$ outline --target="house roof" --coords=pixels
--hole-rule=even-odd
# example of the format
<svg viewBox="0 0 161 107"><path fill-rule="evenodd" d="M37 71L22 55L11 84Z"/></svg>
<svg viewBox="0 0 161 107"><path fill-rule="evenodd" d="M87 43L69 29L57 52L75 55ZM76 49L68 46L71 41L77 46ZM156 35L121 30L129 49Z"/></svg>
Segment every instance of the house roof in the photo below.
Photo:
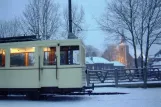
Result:
<svg viewBox="0 0 161 107"><path fill-rule="evenodd" d="M153 64L153 66L160 65L161 65L161 61L157 61L159 62L153 62L152 66Z"/></svg>
<svg viewBox="0 0 161 107"><path fill-rule="evenodd" d="M102 63L107 64L112 63L110 62L106 59L102 57L86 57L86 64Z"/></svg>
<svg viewBox="0 0 161 107"><path fill-rule="evenodd" d="M112 61L110 62L114 64L114 66L125 66L125 65L117 61Z"/></svg>
<svg viewBox="0 0 161 107"><path fill-rule="evenodd" d="M157 55L153 56L156 58L161 58L161 54L159 54Z"/></svg>
<svg viewBox="0 0 161 107"><path fill-rule="evenodd" d="M89 58L91 57L86 57L85 62L86 60L86 64L94 64L94 62Z"/></svg>
<svg viewBox="0 0 161 107"><path fill-rule="evenodd" d="M114 64L114 66L125 66L125 65L117 61L109 61L102 57L86 57L86 64L90 64L99 63L110 64ZM93 60L92 61L92 59L93 59Z"/></svg>

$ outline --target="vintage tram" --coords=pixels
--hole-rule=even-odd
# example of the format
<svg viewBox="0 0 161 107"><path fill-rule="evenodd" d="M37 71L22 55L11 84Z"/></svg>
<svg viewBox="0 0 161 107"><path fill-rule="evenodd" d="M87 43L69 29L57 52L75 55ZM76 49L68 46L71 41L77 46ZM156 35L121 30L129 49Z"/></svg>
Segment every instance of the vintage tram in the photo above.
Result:
<svg viewBox="0 0 161 107"><path fill-rule="evenodd" d="M0 95L7 95L11 93L22 94L26 94L29 98L34 99L38 99L40 94L46 93L53 94L59 94L75 92L83 92L86 88L90 88L88 84L86 79L87 75L85 63L85 47L81 40L74 39L64 40L37 40L33 37L27 36L29 37L21 37L0 39Z"/></svg>

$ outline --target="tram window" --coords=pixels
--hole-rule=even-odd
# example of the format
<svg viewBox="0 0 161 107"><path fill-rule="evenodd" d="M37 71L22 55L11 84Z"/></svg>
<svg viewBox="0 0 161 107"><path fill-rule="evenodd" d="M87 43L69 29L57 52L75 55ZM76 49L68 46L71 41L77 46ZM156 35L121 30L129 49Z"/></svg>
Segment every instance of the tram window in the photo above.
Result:
<svg viewBox="0 0 161 107"><path fill-rule="evenodd" d="M24 66L33 66L35 62L34 54L35 50L35 47L31 47L29 48L11 48L10 51L10 65L11 67Z"/></svg>
<svg viewBox="0 0 161 107"><path fill-rule="evenodd" d="M79 46L61 46L60 49L60 65L76 65L80 64L80 60L79 57L80 53L79 50Z"/></svg>
<svg viewBox="0 0 161 107"><path fill-rule="evenodd" d="M56 47L47 47L43 49L44 53L44 63L43 61L44 65L56 65L56 53L55 55L56 51Z"/></svg>
<svg viewBox="0 0 161 107"><path fill-rule="evenodd" d="M1 49L0 50L0 67L4 67L5 65L5 50Z"/></svg>

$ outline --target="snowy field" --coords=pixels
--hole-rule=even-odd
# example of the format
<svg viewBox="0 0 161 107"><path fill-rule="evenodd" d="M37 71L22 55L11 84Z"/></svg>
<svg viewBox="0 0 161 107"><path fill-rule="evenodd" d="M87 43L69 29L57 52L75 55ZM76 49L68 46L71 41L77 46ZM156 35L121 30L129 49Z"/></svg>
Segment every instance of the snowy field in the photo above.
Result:
<svg viewBox="0 0 161 107"><path fill-rule="evenodd" d="M17 96L15 97L10 97L7 99L0 98L0 107L91 107L89 106L94 107L161 107L161 88L150 88L146 89L138 88L98 88L94 90L96 91L94 92L123 92L128 93L130 94L118 95L108 95L86 96L64 96L48 97L39 101L30 101L28 100L24 97Z"/></svg>

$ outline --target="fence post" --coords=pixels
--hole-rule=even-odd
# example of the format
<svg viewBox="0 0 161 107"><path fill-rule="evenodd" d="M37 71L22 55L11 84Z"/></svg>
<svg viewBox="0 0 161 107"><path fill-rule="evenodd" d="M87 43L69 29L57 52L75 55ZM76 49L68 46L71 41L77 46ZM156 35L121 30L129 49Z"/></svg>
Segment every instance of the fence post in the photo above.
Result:
<svg viewBox="0 0 161 107"><path fill-rule="evenodd" d="M143 72L144 76L143 77L145 78L143 79L144 81L144 88L147 88L147 71L148 73L146 66L144 69L144 74Z"/></svg>
<svg viewBox="0 0 161 107"><path fill-rule="evenodd" d="M118 87L118 71L115 67L115 87Z"/></svg>

